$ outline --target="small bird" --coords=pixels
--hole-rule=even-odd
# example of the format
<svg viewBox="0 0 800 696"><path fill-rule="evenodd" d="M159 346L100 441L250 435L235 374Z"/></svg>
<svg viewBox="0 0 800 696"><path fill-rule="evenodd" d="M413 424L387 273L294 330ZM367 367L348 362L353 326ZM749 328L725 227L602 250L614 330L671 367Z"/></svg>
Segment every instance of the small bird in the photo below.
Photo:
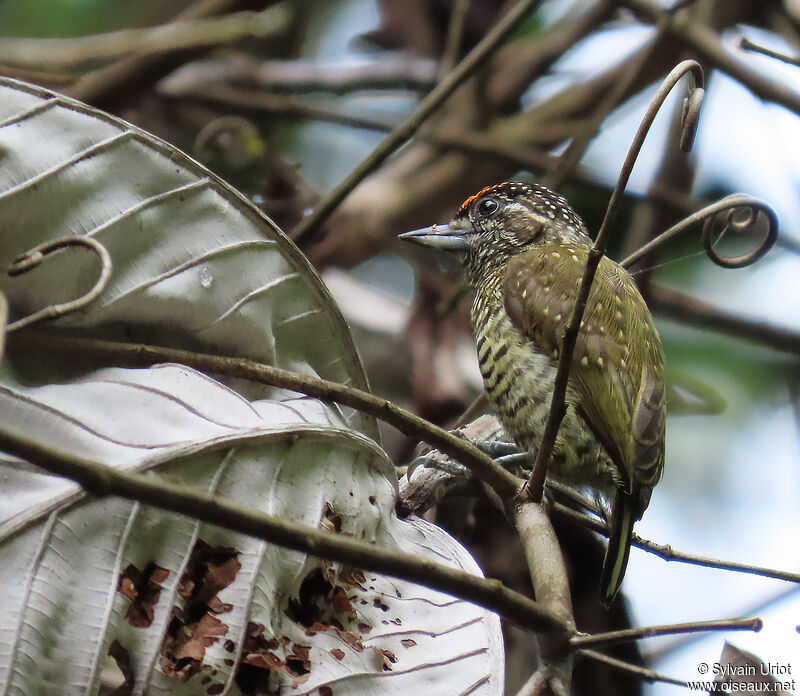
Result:
<svg viewBox="0 0 800 696"><path fill-rule="evenodd" d="M543 186L508 182L485 188L465 201L450 222L399 235L403 239L460 254L470 286L477 292L470 312L479 363L487 395L507 433L521 449L535 457L547 421L564 331L570 319L592 243L582 220L561 196ZM618 593L627 564L634 522L640 519L663 472L665 417L662 346L648 309L631 276L615 262L603 256L595 276L572 359L566 396L567 408L555 445L547 476L571 486L590 489L608 511L610 534L600 580L601 600L608 606Z"/></svg>

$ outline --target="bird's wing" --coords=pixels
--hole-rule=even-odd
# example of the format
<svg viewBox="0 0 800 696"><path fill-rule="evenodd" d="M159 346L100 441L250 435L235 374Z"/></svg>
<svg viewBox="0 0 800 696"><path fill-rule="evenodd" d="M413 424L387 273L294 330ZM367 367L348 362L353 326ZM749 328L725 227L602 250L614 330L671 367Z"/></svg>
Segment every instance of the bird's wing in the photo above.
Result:
<svg viewBox="0 0 800 696"><path fill-rule="evenodd" d="M647 499L663 468L664 416L663 359L661 346L649 312L631 277L613 261L604 257L598 267L578 337L570 371L570 385L577 401L574 405L584 418L617 466L629 492L645 487L642 493ZM504 279L505 309L515 327L556 363L566 327L570 319L587 260L587 246L545 245L520 254L509 262Z"/></svg>

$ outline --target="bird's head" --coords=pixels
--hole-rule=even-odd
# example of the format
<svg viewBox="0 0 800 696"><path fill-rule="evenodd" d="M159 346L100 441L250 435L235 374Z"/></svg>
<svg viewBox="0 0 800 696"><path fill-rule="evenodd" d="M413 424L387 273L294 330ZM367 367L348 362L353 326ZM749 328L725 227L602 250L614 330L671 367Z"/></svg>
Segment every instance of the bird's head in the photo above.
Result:
<svg viewBox="0 0 800 696"><path fill-rule="evenodd" d="M584 223L568 204L565 198L541 185L507 182L485 188L465 201L450 222L402 234L400 238L428 246L462 254L464 264L471 281L475 282L492 270L503 265L512 257L532 247L548 243L578 243L591 244Z"/></svg>

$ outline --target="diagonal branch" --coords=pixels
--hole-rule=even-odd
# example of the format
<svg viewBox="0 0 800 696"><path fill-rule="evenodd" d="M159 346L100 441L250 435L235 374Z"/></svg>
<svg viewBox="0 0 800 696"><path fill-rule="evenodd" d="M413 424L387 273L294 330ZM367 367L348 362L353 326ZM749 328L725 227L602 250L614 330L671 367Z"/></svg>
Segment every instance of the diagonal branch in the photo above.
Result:
<svg viewBox="0 0 800 696"><path fill-rule="evenodd" d="M570 639L570 645L575 649L613 645L650 637L711 631L745 630L759 632L763 626L762 620L757 617L745 619L717 620L661 625L628 629L590 635L577 635Z"/></svg>
<svg viewBox="0 0 800 696"><path fill-rule="evenodd" d="M321 201L311 214L304 218L290 234L299 247L309 239L352 190L402 145L411 138L420 127L468 77L472 74L498 49L500 45L542 0L520 0L469 53L428 95L404 122L379 144L365 160Z"/></svg>
<svg viewBox="0 0 800 696"><path fill-rule="evenodd" d="M650 683L658 682L667 683L687 688L687 682L667 676L650 669L633 664L591 649L578 649L578 655L610 666L633 675Z"/></svg>
<svg viewBox="0 0 800 696"><path fill-rule="evenodd" d="M678 551L671 546L651 541L634 534L631 544L668 562L672 561L733 572L752 574L793 583L800 584L800 573L732 561L712 558ZM579 512L564 504L556 502L553 507L556 514L570 519L607 538L610 532L605 522L595 517ZM592 504L588 499L582 504L587 507Z"/></svg>
<svg viewBox="0 0 800 696"><path fill-rule="evenodd" d="M504 616L513 622L530 630L561 634L567 637L575 631L542 609L537 602L507 588L497 580L485 579L404 553L387 550L363 541L288 522L276 516L251 510L203 491L140 473L122 472L107 466L54 451L38 443L27 441L0 431L0 449L29 461L52 473L74 480L91 494L98 496L116 496L145 503L172 512L189 516L301 552L419 583L467 600Z"/></svg>
<svg viewBox="0 0 800 696"><path fill-rule="evenodd" d="M763 99L775 102L800 115L800 94L789 89L783 84L766 76L726 50L715 32L685 16L677 15L667 25L667 33L695 52L700 59L721 70L751 90L754 94ZM626 7L640 18L649 23L656 24L661 20L665 11L655 0L615 0L617 5Z"/></svg>
<svg viewBox="0 0 800 696"><path fill-rule="evenodd" d="M520 480L464 439L444 430L382 398L346 385L296 373L246 359L199 353L166 347L89 339L69 338L41 333L24 332L9 338L9 349L22 348L91 356L134 364L151 364L161 362L171 362L183 364L204 372L248 379L261 383L291 390L324 400L336 402L370 414L387 423L434 446L469 468L475 477L491 486L503 500L509 500L516 494Z"/></svg>

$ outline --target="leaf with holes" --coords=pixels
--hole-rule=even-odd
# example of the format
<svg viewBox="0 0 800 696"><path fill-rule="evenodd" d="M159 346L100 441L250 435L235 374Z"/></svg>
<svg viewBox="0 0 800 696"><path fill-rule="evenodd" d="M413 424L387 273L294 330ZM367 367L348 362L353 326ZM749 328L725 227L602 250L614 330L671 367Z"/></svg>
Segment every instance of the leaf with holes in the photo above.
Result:
<svg viewBox="0 0 800 696"><path fill-rule="evenodd" d="M87 499L75 484L44 474L22 461L0 458L4 492L0 509L0 694L92 694L103 679L102 665L110 656L118 667L117 677L129 694L188 694L333 693L340 695L390 692L499 694L502 688L502 646L497 618L485 610L421 586L326 562L198 521L122 499ZM31 438L53 449L103 462L122 469L150 472L296 523L354 537L479 573L468 553L442 531L421 521L398 519L394 513L397 484L392 464L374 442L350 428L337 411L309 398L251 402L208 377L183 366L165 365L144 369L107 368L92 372L76 383L30 387L15 382L6 366L0 391L3 433Z"/></svg>

